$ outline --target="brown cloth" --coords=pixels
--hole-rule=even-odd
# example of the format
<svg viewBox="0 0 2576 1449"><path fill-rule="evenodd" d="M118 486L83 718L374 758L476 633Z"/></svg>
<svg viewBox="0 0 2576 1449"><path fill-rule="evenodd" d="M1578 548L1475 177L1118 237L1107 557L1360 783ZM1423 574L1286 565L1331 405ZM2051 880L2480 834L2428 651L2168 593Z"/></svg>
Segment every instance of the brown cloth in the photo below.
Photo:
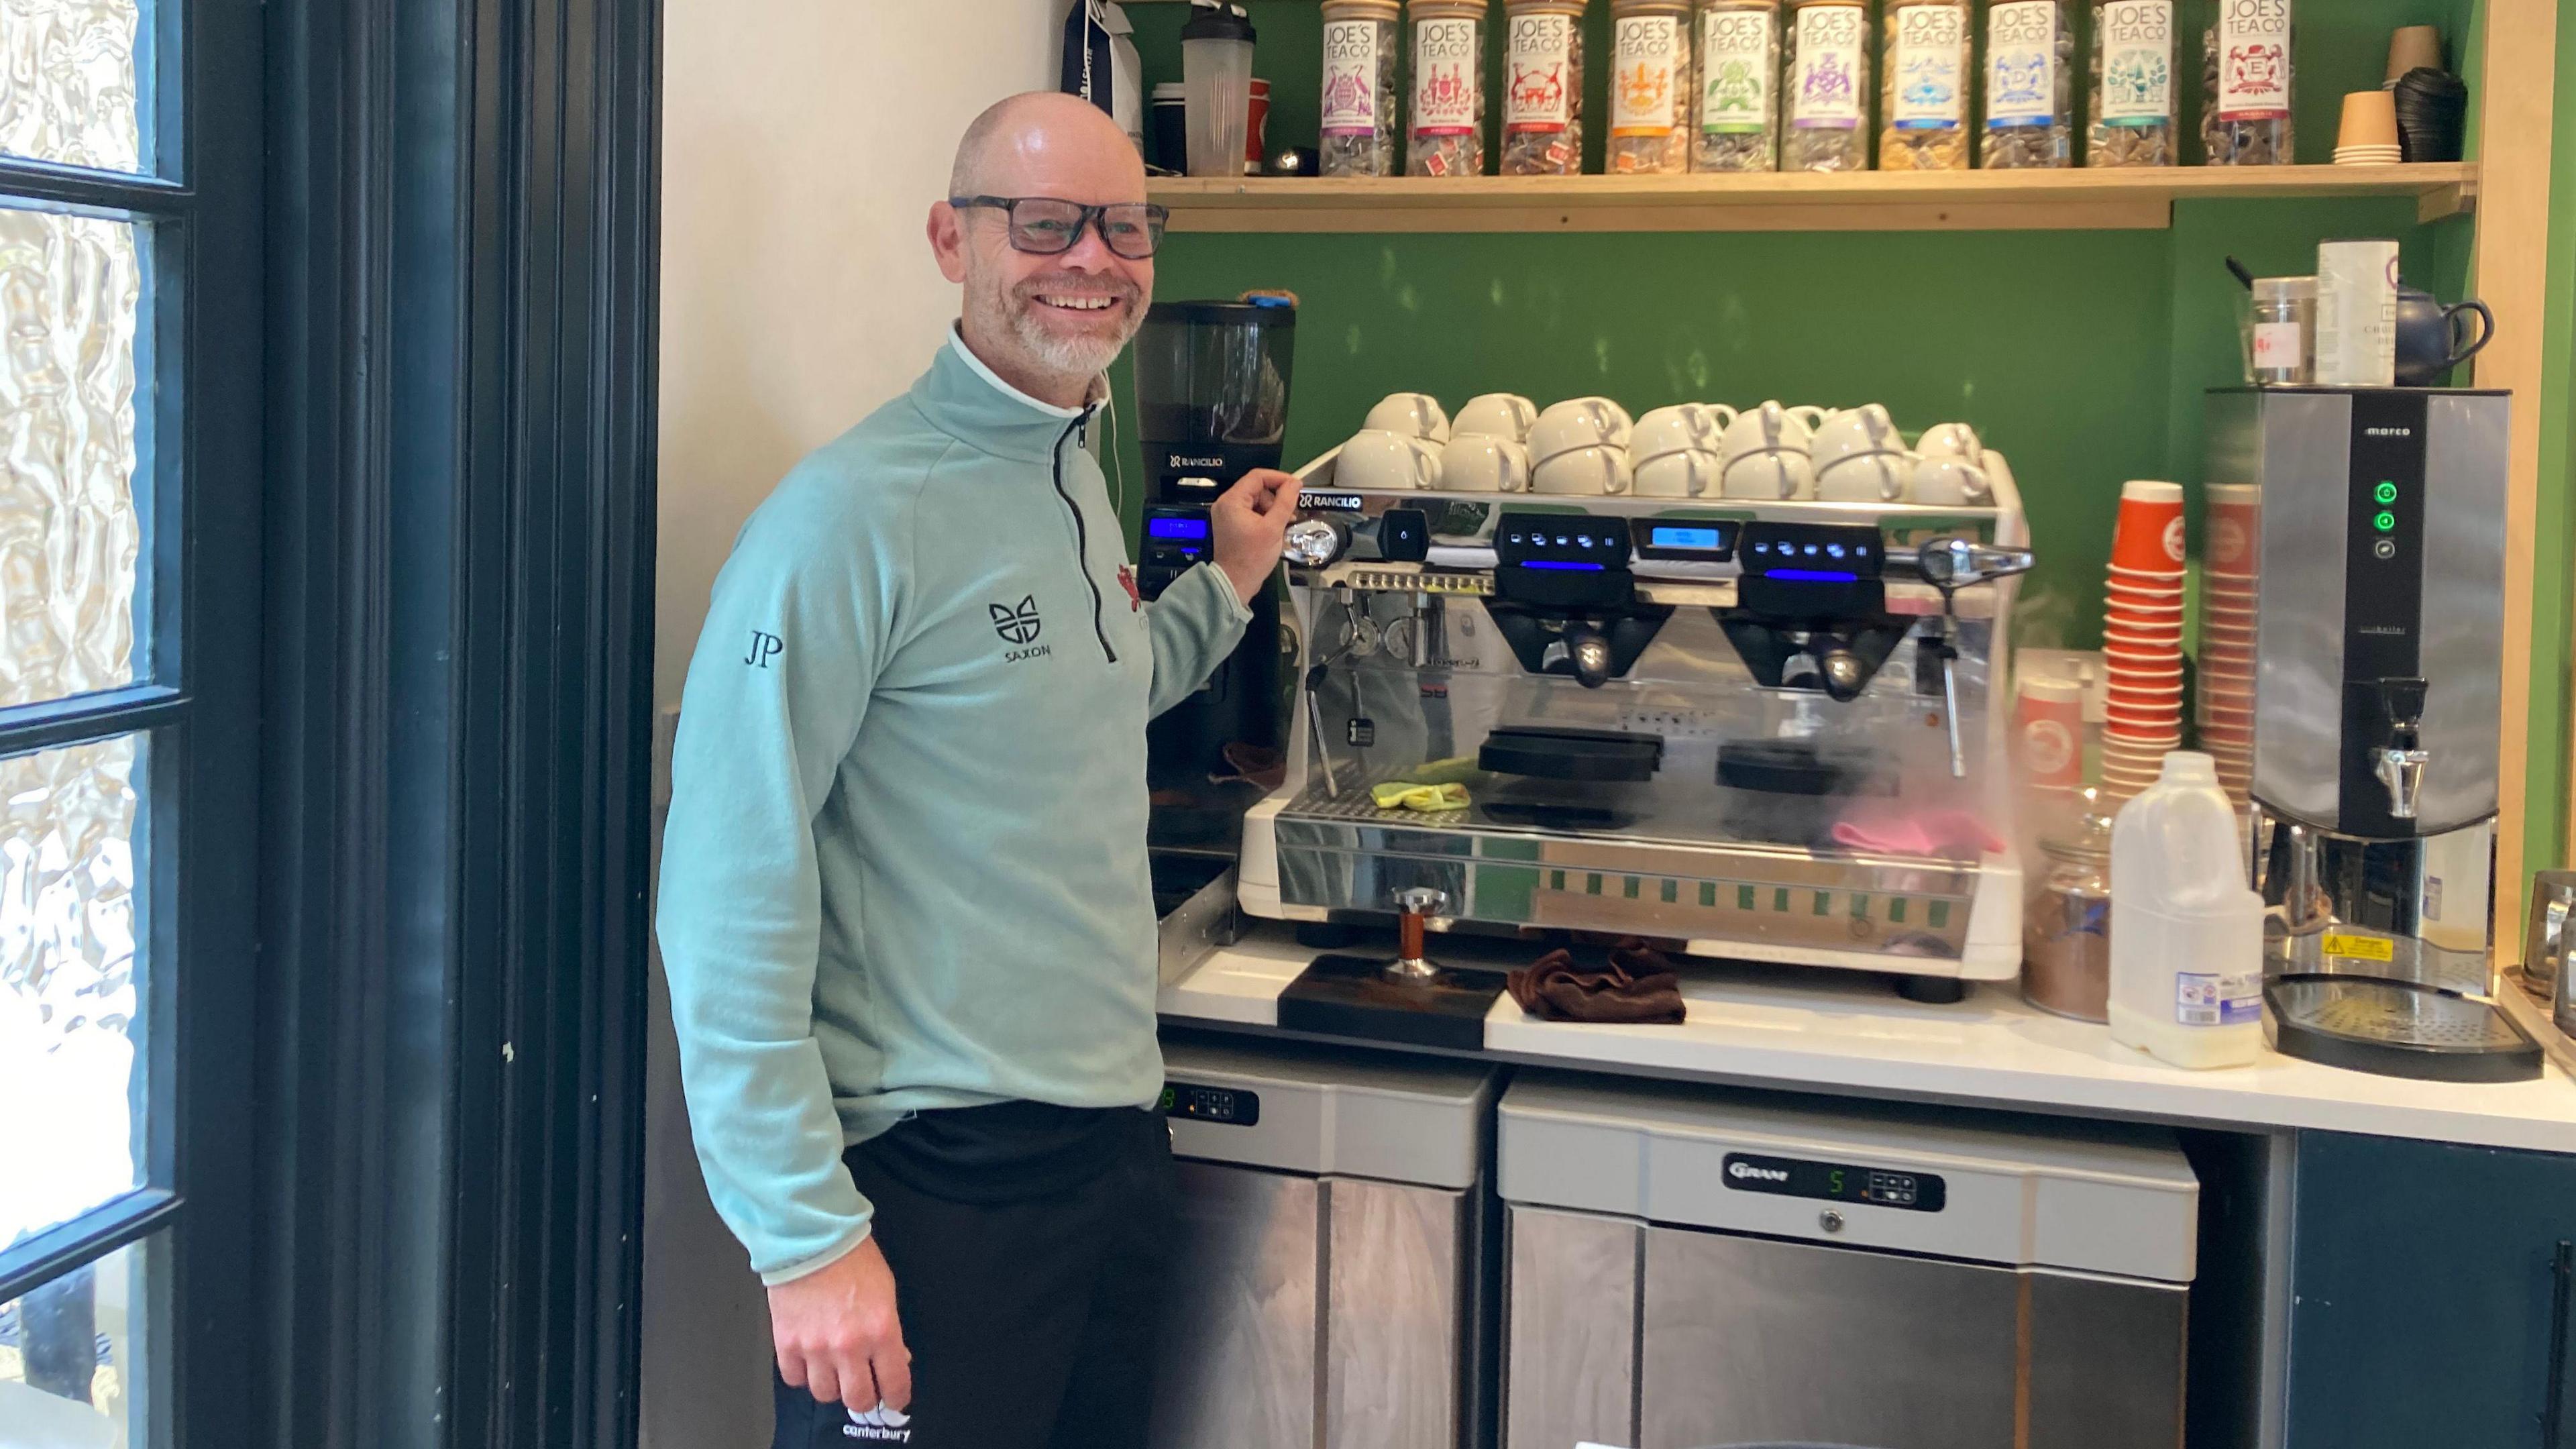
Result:
<svg viewBox="0 0 2576 1449"><path fill-rule="evenodd" d="M1672 963L1660 953L1635 942L1610 947L1604 971L1579 970L1571 951L1560 948L1508 976L1508 991L1525 1011L1548 1020L1644 1024L1679 1024L1685 1020L1685 1007Z"/></svg>

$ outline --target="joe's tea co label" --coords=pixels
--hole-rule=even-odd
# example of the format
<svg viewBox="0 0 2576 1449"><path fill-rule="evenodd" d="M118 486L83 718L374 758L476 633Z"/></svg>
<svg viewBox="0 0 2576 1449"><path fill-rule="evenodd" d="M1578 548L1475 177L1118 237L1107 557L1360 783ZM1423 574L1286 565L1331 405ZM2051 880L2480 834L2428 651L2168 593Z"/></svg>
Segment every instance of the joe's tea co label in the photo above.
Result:
<svg viewBox="0 0 2576 1449"><path fill-rule="evenodd" d="M1416 24L1413 76L1412 129L1416 135L1467 135L1475 131L1479 57L1477 53L1478 22L1471 19L1423 19Z"/></svg>
<svg viewBox="0 0 2576 1449"><path fill-rule="evenodd" d="M1967 85L1968 19L1965 5L1912 5L1897 11L1894 27L1895 90L1889 100L1889 123L1901 131L1955 130L1964 123Z"/></svg>
<svg viewBox="0 0 2576 1449"><path fill-rule="evenodd" d="M1679 65L1682 34L1677 16L1634 16L1615 21L1613 72L1611 86L1613 136L1668 136L1685 116L1686 67Z"/></svg>
<svg viewBox="0 0 2576 1449"><path fill-rule="evenodd" d="M1376 86L1380 64L1377 22L1369 20L1334 20L1325 22L1323 34L1323 72L1321 132L1326 135L1372 135L1378 123Z"/></svg>
<svg viewBox="0 0 2576 1449"><path fill-rule="evenodd" d="M2223 122L2277 119L2289 115L2291 0L2221 0L2216 24L2219 76L2216 115Z"/></svg>
<svg viewBox="0 0 2576 1449"><path fill-rule="evenodd" d="M2098 41L2101 51L2102 79L2100 122L2108 126L2135 127L2165 124L2173 115L2173 0L2112 0L2101 7Z"/></svg>
<svg viewBox="0 0 2576 1449"><path fill-rule="evenodd" d="M1791 80L1790 119L1793 127L1847 129L1862 125L1864 102L1861 87L1867 13L1861 5L1818 5L1795 11L1796 66Z"/></svg>
<svg viewBox="0 0 2576 1449"><path fill-rule="evenodd" d="M1993 6L1988 13L1987 124L1991 127L2046 125L2056 121L2056 5L2053 0L2017 0Z"/></svg>
<svg viewBox="0 0 2576 1449"><path fill-rule="evenodd" d="M1516 16L1508 32L1507 73L1504 126L1506 133L1536 133L1565 131L1571 115L1569 72L1575 17L1559 13Z"/></svg>
<svg viewBox="0 0 2576 1449"><path fill-rule="evenodd" d="M1774 16L1769 10L1712 10L1703 11L1701 30L1701 70L1703 81L1700 115L1701 130L1712 133L1750 134L1765 131L1772 113Z"/></svg>

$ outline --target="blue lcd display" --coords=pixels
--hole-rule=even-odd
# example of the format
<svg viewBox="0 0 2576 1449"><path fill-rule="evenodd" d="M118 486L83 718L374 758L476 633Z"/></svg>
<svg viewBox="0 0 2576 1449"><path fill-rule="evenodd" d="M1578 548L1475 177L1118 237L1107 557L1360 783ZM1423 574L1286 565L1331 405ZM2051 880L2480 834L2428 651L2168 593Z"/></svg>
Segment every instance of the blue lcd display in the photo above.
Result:
<svg viewBox="0 0 2576 1449"><path fill-rule="evenodd" d="M1162 539L1206 540L1210 533L1210 523L1205 519L1182 517L1159 516L1147 520L1147 532L1150 537Z"/></svg>
<svg viewBox="0 0 2576 1449"><path fill-rule="evenodd" d="M1721 546L1720 534L1716 528L1653 526L1650 531L1651 547L1667 549L1691 549L1716 550Z"/></svg>

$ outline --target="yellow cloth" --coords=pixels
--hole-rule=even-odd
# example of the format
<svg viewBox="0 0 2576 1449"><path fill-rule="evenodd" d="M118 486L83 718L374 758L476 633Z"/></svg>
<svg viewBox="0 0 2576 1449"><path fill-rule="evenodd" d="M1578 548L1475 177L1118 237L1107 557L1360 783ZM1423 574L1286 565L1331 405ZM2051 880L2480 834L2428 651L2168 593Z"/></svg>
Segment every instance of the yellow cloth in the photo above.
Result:
<svg viewBox="0 0 2576 1449"><path fill-rule="evenodd" d="M1370 789L1373 802L1380 809L1405 809L1428 813L1465 809L1471 802L1465 786L1454 783L1426 785L1397 781L1378 784Z"/></svg>

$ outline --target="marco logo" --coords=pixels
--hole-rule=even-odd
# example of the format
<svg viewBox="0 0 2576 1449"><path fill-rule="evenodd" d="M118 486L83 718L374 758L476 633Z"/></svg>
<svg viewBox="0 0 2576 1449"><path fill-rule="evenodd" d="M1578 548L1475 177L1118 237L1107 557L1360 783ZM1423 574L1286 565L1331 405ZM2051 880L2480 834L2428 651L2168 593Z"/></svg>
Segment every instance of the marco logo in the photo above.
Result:
<svg viewBox="0 0 2576 1449"><path fill-rule="evenodd" d="M1728 1165L1726 1171L1730 1177L1739 1181L1750 1180L1778 1183L1786 1183L1791 1175L1787 1171L1761 1167L1739 1160Z"/></svg>
<svg viewBox="0 0 2576 1449"><path fill-rule="evenodd" d="M847 1411L850 1423L842 1428L843 1435L848 1438L873 1442L902 1444L910 1442L909 1416L905 1413L882 1405L867 1411L853 1409Z"/></svg>
<svg viewBox="0 0 2576 1449"><path fill-rule="evenodd" d="M1041 620L1032 594L1023 598L1016 606L996 603L987 605L997 633L1004 641L1017 645L1035 643L1041 631Z"/></svg>

